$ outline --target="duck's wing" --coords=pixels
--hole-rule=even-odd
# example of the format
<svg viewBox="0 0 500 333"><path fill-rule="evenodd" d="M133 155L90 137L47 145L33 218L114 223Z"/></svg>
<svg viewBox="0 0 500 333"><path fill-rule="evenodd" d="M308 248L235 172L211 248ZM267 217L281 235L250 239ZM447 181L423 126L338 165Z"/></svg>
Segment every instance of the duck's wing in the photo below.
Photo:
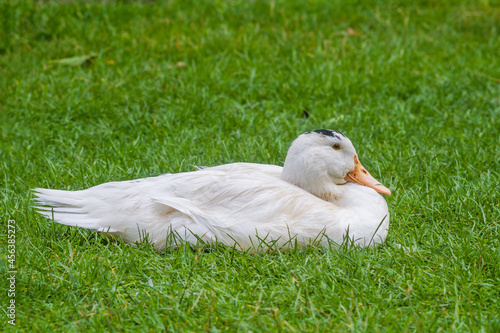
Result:
<svg viewBox="0 0 500 333"><path fill-rule="evenodd" d="M38 212L47 218L62 224L112 233L123 237L128 243L141 239L141 232L145 231L160 237L173 227L174 231L183 230L213 238L216 233L215 225L223 229L223 224L218 221L216 207L218 198L229 195L223 184L229 174L237 178L237 174L255 175L255 178L268 177L279 179L282 168L278 166L246 163L237 163L202 169L198 171L175 174L166 174L160 176L127 181L104 183L85 190L71 191L37 188L34 192ZM212 206L205 213L202 209L207 205L199 204L210 201Z"/></svg>
<svg viewBox="0 0 500 333"><path fill-rule="evenodd" d="M255 243L267 238L275 240L280 239L284 242L297 235L303 238L312 239L316 238L322 227L318 228L341 218L340 214L333 214L339 208L290 183L280 180L281 167L239 164L201 170L191 174L177 174L169 180L169 184L176 195L154 196L154 200L160 204L180 212L198 225L199 229L206 229L211 237L230 245L237 243L243 248L255 247Z"/></svg>

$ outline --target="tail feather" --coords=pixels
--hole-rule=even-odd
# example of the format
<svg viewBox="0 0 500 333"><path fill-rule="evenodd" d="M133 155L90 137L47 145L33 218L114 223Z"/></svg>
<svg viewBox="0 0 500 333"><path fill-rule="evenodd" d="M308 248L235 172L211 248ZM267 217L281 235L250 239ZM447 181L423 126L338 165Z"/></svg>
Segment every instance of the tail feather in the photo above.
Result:
<svg viewBox="0 0 500 333"><path fill-rule="evenodd" d="M74 194L78 192L48 189L37 188L33 190L37 198L37 202L43 205L47 205L55 207L66 207L70 206L75 207L81 206L81 200Z"/></svg>
<svg viewBox="0 0 500 333"><path fill-rule="evenodd" d="M74 226L106 232L118 232L110 227L104 227L98 218L91 217L90 213L85 205L86 202L83 197L81 191L71 191L57 190L37 188L38 189L34 189L35 199L40 206L34 207L39 214L58 223L70 226Z"/></svg>
<svg viewBox="0 0 500 333"><path fill-rule="evenodd" d="M86 211L81 207L52 207L38 206L33 207L39 211L45 211L61 213L80 214L86 214Z"/></svg>

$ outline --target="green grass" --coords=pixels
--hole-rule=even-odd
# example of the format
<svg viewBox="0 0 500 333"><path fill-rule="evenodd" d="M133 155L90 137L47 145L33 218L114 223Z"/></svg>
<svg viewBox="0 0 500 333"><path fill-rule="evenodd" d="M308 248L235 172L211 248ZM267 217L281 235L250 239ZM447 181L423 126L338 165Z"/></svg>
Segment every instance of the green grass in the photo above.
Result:
<svg viewBox="0 0 500 333"><path fill-rule="evenodd" d="M225 1L65 2L4 1L0 2L1 231L0 250L2 276L7 276L7 221L16 220L17 279L16 286L16 327L7 324L8 280L1 278L1 328L11 331L201 331L367 331L421 331L498 332L500 328L500 74L499 3L495 1ZM282 165L289 143L300 133L319 128L342 130L353 141L365 167L394 192L389 199L391 227L386 244L376 249L341 248L337 251L311 248L257 256L220 246L194 251L186 247L157 254L148 243L135 247L108 240L93 232L61 226L39 217L32 208L30 188L83 189L103 182L193 170L193 165L213 165L242 161ZM55 60L95 54L78 67L61 64Z"/></svg>

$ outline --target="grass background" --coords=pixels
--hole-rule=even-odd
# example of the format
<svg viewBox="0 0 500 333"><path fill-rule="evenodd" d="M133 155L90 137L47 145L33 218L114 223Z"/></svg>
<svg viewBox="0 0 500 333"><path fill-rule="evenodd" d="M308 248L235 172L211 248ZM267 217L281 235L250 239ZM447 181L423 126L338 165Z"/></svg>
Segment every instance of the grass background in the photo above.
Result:
<svg viewBox="0 0 500 333"><path fill-rule="evenodd" d="M136 2L0 1L0 29L1 205L2 227L0 249L2 276L7 276L7 219L17 221L16 327L6 324L7 280L2 279L0 328L12 331L244 331L474 331L495 332L500 330L500 209L499 204L500 118L499 3L495 1L152 1ZM300 133L320 128L341 130L353 140L364 166L394 192L390 198L391 228L386 244L374 250L345 247L337 251L310 248L260 256L237 252L219 245L203 252L186 247L157 254L148 243L135 248L90 232L57 225L36 215L32 208L30 188L83 189L103 182L193 170L193 165L213 165L242 161L282 165L289 143ZM62 63L58 60L84 55L81 65ZM396 244L413 249L407 252Z"/></svg>

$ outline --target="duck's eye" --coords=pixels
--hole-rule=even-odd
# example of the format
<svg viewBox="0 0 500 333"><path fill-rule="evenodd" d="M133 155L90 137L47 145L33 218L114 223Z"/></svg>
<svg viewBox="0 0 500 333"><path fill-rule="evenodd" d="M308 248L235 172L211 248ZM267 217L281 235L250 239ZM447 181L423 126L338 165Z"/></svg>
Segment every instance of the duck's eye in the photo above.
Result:
<svg viewBox="0 0 500 333"><path fill-rule="evenodd" d="M336 143L332 145L332 148L335 150L340 150L341 148L340 144Z"/></svg>

